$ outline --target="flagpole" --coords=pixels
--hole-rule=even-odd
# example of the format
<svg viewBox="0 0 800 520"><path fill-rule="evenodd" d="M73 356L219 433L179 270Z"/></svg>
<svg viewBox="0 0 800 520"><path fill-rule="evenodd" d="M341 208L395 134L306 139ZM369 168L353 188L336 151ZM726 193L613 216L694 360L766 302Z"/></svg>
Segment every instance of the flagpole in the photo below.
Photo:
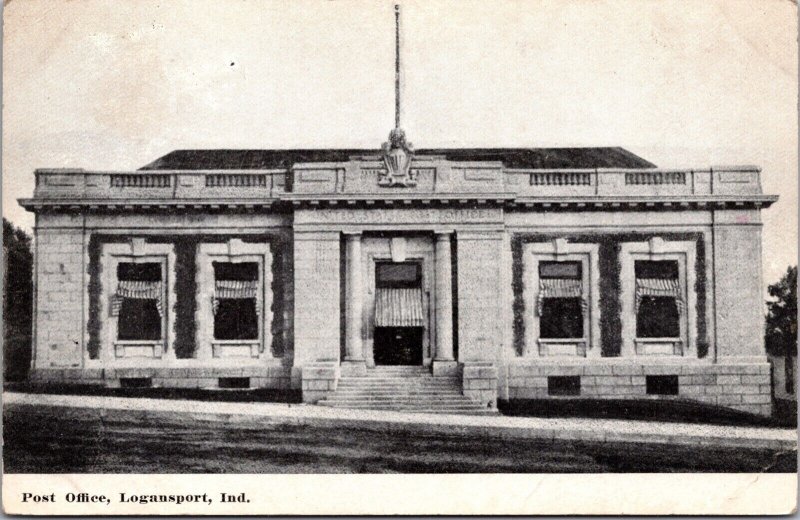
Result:
<svg viewBox="0 0 800 520"><path fill-rule="evenodd" d="M400 96L400 8L399 4L395 4L395 128L400 129L400 109L401 105Z"/></svg>

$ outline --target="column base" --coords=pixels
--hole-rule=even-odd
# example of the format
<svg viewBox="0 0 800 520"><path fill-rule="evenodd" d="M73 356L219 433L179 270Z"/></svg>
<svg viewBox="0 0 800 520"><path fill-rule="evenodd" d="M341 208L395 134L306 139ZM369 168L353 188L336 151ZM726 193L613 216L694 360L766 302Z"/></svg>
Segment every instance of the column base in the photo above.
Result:
<svg viewBox="0 0 800 520"><path fill-rule="evenodd" d="M341 362L340 369L340 373L342 377L361 377L366 376L367 372L366 364L365 360L345 360Z"/></svg>
<svg viewBox="0 0 800 520"><path fill-rule="evenodd" d="M442 360L432 360L432 372L433 376L438 377L443 377L458 376L458 362L453 360L444 361Z"/></svg>

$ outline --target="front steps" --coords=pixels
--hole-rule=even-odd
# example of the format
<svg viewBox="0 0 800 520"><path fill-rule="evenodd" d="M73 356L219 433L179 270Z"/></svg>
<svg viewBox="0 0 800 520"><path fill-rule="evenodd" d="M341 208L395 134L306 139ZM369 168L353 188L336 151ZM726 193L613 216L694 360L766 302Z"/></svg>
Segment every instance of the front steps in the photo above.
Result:
<svg viewBox="0 0 800 520"><path fill-rule="evenodd" d="M496 411L485 408L462 394L460 377L433 377L428 368L420 366L381 366L367 370L367 375L363 377L341 377L338 382L337 389L333 394L318 402L319 405L340 408L371 410L384 410L425 413L472 414L496 414Z"/></svg>

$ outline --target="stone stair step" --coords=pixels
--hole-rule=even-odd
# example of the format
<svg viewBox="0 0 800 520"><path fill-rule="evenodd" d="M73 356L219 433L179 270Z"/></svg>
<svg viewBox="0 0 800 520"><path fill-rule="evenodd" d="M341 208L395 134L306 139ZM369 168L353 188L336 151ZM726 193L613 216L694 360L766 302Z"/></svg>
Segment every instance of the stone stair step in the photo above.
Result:
<svg viewBox="0 0 800 520"><path fill-rule="evenodd" d="M341 403L326 401L319 402L324 406L328 406L348 408L364 408L387 409L483 409L475 403L443 403L440 405L435 405L431 403L385 403L363 402Z"/></svg>
<svg viewBox="0 0 800 520"><path fill-rule="evenodd" d="M364 391L338 390L335 395L346 396L400 396L412 398L431 397L448 397L452 396L463 397L463 394L455 390L441 391L410 391L404 390L395 392L393 391Z"/></svg>
<svg viewBox="0 0 800 520"><path fill-rule="evenodd" d="M399 378L395 379L385 378L363 378L359 380L340 378L338 384L353 385L390 384L399 385L412 385L419 384L440 385L457 387L460 386L459 382L450 380L442 380L422 378Z"/></svg>
<svg viewBox="0 0 800 520"><path fill-rule="evenodd" d="M434 377L428 368L416 366L371 367L363 377L346 376L339 379L337 389L333 394L322 400L317 404L328 407L367 410L387 410L420 413L490 414L497 412L487 409L463 395L461 378L452 376Z"/></svg>
<svg viewBox="0 0 800 520"><path fill-rule="evenodd" d="M424 381L428 381L434 383L444 383L454 385L459 383L462 381L453 377L413 376L415 377L390 377L368 376L362 377L340 377L338 381L344 381L356 383L369 383L375 381L393 381L397 383L410 383Z"/></svg>
<svg viewBox="0 0 800 520"><path fill-rule="evenodd" d="M325 402L343 404L357 404L361 403L368 404L407 405L414 405L423 404L426 406L450 405L455 404L473 405L472 401L463 399L438 399L433 401L414 399L380 398L381 397L369 398L350 399L333 397L325 400Z"/></svg>

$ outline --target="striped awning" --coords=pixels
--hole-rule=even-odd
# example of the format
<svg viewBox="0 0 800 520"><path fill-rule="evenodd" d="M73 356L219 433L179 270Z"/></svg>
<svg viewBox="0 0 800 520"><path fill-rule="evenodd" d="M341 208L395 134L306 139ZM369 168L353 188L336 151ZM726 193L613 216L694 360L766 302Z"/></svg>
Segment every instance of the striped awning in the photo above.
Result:
<svg viewBox="0 0 800 520"><path fill-rule="evenodd" d="M112 296L111 301L110 310L111 316L118 316L122 303L125 298L134 299L155 300L157 309L160 316L163 316L163 304L162 300L163 296L162 281L141 281L119 280L116 293Z"/></svg>
<svg viewBox="0 0 800 520"><path fill-rule="evenodd" d="M251 298L256 300L256 313L260 312L259 306L258 289L258 280L215 280L215 292L212 301L212 312L216 314L220 299L249 299Z"/></svg>
<svg viewBox="0 0 800 520"><path fill-rule="evenodd" d="M581 299L582 312L586 312L587 303L583 295L583 291L582 280L569 278L539 278L539 290L537 304L537 312L541 317L545 298L577 298Z"/></svg>
<svg viewBox="0 0 800 520"><path fill-rule="evenodd" d="M657 297L674 297L679 312L683 313L685 306L682 296L678 279L636 278L635 310L638 312L642 298L646 296Z"/></svg>
<svg viewBox="0 0 800 520"><path fill-rule="evenodd" d="M421 288L378 288L376 292L375 307L375 327L420 327L424 326L423 296Z"/></svg>

